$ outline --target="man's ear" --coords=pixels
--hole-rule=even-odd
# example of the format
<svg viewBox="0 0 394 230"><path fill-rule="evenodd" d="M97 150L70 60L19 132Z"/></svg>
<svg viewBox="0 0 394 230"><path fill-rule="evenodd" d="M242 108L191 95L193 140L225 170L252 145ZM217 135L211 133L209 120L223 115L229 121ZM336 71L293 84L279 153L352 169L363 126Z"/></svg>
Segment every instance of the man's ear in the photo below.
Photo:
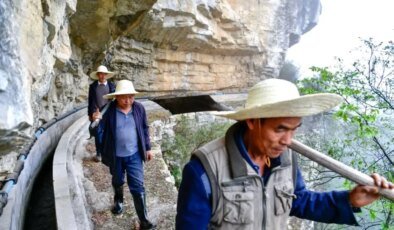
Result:
<svg viewBox="0 0 394 230"><path fill-rule="evenodd" d="M252 123L254 123L252 119L247 119L246 122L247 125L250 130L253 130L254 126L254 124Z"/></svg>

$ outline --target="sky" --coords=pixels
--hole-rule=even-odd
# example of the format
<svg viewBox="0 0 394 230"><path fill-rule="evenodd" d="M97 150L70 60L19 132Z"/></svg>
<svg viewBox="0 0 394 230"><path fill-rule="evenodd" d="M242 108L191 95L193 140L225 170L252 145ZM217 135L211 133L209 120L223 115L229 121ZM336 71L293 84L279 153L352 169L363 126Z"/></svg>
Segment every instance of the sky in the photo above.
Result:
<svg viewBox="0 0 394 230"><path fill-rule="evenodd" d="M349 57L349 52L361 44L359 37L364 38L372 37L378 41L383 41L394 40L394 0L321 0L322 10L318 24L311 30L302 36L300 42L289 49L287 56L288 59L293 61L301 66L301 73L313 65L321 67L334 65L334 57Z"/></svg>

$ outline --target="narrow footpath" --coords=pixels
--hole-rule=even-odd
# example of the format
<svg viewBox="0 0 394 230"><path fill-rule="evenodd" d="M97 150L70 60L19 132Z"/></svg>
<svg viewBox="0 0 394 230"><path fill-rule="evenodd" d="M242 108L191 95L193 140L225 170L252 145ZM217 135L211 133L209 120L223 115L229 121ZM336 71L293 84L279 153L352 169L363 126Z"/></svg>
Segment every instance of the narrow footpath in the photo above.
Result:
<svg viewBox="0 0 394 230"><path fill-rule="evenodd" d="M126 184L124 186L125 201L124 206L124 212L119 215L114 215L110 212L113 202L113 190L111 184L111 178L108 167L101 163L94 161L95 151L94 138L88 139L87 126L86 132L78 142L75 153L74 159L81 163L84 177L82 181L85 192L86 202L92 224L91 228L99 230L104 230L139 229L138 218L135 211L131 195ZM153 159L145 164L145 187L147 196L148 212L149 217L153 222L157 224L157 229L170 230L175 228L175 218L176 210L177 190L172 180L172 178L161 154L160 147L152 142Z"/></svg>
<svg viewBox="0 0 394 230"><path fill-rule="evenodd" d="M131 195L126 184L124 186L125 201L123 214L117 215L113 215L110 210L113 202L113 191L111 185L111 179L108 168L100 162L95 162L93 157L95 154L95 148L93 139L86 142L85 148L89 156L83 159L83 167L85 178L84 184L87 202L90 206L92 213L91 219L94 225L94 229L100 229L104 230L113 229L138 229L138 218L135 212ZM145 164L145 186L147 194L148 213L153 222L157 223L157 229L174 229L177 193L174 184L168 181L170 176L159 150L154 150L154 158L149 162Z"/></svg>

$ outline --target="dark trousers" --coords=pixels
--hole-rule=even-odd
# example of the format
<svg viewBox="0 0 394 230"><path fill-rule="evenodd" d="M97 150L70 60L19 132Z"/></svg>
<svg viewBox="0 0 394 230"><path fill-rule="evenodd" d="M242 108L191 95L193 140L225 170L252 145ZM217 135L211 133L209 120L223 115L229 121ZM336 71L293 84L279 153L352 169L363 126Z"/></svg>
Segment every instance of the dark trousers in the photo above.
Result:
<svg viewBox="0 0 394 230"><path fill-rule="evenodd" d="M99 140L97 132L96 132L94 137L95 141L96 151L96 156L101 156L101 154L99 144Z"/></svg>
<svg viewBox="0 0 394 230"><path fill-rule="evenodd" d="M94 137L95 141L96 152L96 156L101 156L101 152L100 151L101 149L99 145L100 145L99 140L98 134L98 130L97 126L94 127L92 126L93 122L91 122L89 126L89 131L90 137Z"/></svg>

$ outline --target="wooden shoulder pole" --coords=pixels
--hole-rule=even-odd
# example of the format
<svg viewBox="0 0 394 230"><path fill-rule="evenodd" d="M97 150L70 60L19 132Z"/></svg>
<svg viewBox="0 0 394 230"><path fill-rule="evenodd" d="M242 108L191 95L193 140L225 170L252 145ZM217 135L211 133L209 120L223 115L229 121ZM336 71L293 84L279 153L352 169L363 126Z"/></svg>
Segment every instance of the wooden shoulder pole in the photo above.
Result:
<svg viewBox="0 0 394 230"><path fill-rule="evenodd" d="M367 185L374 186L374 182L373 178L355 169L328 156L305 145L298 141L293 139L292 143L289 147L300 154L321 165L360 185ZM382 196L394 202L394 189L381 189L379 192Z"/></svg>

